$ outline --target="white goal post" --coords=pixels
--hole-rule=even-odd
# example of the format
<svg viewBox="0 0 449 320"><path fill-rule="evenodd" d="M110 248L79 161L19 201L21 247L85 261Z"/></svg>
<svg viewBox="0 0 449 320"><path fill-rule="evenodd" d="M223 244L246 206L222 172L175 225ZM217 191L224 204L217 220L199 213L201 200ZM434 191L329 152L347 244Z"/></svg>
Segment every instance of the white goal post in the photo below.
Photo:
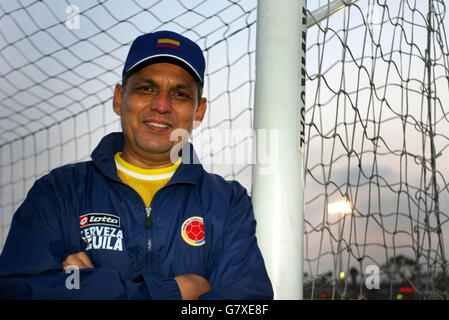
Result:
<svg viewBox="0 0 449 320"><path fill-rule="evenodd" d="M336 0L314 11L311 15L307 15L306 0L286 0L282 1L258 0L255 101L254 126L255 132L266 131L264 137L276 131L275 139L260 140L260 135L255 147L259 147L261 143L269 143L263 146L268 152L273 163L256 163L253 168L252 195L255 214L258 223L257 236L274 290L275 299L303 299L303 272L304 196L305 91L306 73L306 36L307 28L316 24L358 0Z"/></svg>
<svg viewBox="0 0 449 320"><path fill-rule="evenodd" d="M271 156L272 164L262 164L258 161L254 166L253 175L252 197L256 219L258 223L257 232L258 241L264 256L276 299L302 299L302 260L304 208L303 193L304 170L303 165L304 141L305 92L306 12L305 1L291 0L287 1L258 1L255 100L254 126L256 132L266 131L266 135L276 133L275 139L268 139L271 143L266 147ZM267 143L259 138L256 145Z"/></svg>

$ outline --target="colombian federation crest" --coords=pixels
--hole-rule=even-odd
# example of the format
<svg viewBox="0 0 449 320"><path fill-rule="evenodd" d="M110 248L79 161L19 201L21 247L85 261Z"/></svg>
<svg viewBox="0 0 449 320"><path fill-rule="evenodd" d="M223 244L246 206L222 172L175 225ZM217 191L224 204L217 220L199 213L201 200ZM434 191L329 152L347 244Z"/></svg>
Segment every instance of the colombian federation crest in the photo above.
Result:
<svg viewBox="0 0 449 320"><path fill-rule="evenodd" d="M205 241L205 236L203 218L198 216L194 216L189 218L184 221L181 227L181 235L184 241L188 244L192 246L200 246L204 245Z"/></svg>

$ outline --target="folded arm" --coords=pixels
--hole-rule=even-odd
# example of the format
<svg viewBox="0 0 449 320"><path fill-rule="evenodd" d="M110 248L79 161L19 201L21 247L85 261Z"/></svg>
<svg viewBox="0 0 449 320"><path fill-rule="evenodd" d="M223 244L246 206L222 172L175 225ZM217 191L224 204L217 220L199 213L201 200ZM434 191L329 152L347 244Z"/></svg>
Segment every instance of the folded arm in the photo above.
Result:
<svg viewBox="0 0 449 320"><path fill-rule="evenodd" d="M223 299L254 300L264 300L273 298L273 292L271 283L266 270L263 258L258 246L255 234L256 224L254 217L252 203L244 188L238 188L239 192L235 196L232 202L229 214L227 218L223 232L220 236L220 239L214 239L214 251L218 253L211 268L211 275L208 279L212 290L200 296L200 299Z"/></svg>
<svg viewBox="0 0 449 320"><path fill-rule="evenodd" d="M174 279L177 283L179 287L181 294L183 300L197 300L199 296L209 291L210 291L210 286L208 281L204 277L194 274L185 274L174 277ZM89 257L85 252L82 251L77 253L69 255L62 263L64 271L65 270L72 265L78 269L94 268L94 267Z"/></svg>
<svg viewBox="0 0 449 320"><path fill-rule="evenodd" d="M83 251L82 241L74 226L79 222L75 219L66 219L61 223L61 216L71 211L68 203L57 196L58 193L46 179L40 179L32 187L25 200L14 215L9 232L0 259L0 299L175 299L181 299L181 292L178 283L175 279L159 279L145 273L138 279L129 280L123 279L117 271L102 267L94 268L87 255L79 252ZM71 289L66 282L70 274L64 271L70 264L80 266L79 275L80 284L79 289ZM71 220L74 225L69 226Z"/></svg>

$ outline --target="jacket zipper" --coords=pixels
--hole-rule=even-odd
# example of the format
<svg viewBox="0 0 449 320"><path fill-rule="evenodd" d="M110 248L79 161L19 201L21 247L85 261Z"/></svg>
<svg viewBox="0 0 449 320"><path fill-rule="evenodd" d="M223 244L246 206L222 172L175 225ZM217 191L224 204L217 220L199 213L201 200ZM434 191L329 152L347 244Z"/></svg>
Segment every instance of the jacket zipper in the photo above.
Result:
<svg viewBox="0 0 449 320"><path fill-rule="evenodd" d="M144 223L146 231L147 247L147 251L151 256L152 243L151 239L150 232L149 232L152 225L151 210L152 210L151 206L146 206L145 209L146 214ZM152 259L150 255L149 257L149 261L150 263Z"/></svg>
<svg viewBox="0 0 449 320"><path fill-rule="evenodd" d="M151 206L149 206L145 208L146 214L145 220L144 225L145 223L145 228L147 229L151 228L152 224L151 211L152 210Z"/></svg>
<svg viewBox="0 0 449 320"><path fill-rule="evenodd" d="M150 269L149 271L150 273L154 272L153 267L152 239L152 218L151 213L152 209L151 205L147 206L145 204L143 200L142 201L143 205L144 203L145 210L145 214L144 225L146 232L146 238L147 242L146 244L147 248L146 253L147 265L148 265ZM160 191L160 190L164 189L169 186L175 184L179 183L181 182L174 183L170 183L172 181L169 181L169 183L158 190L154 196L153 195L153 200ZM120 183L128 187L138 195L137 190L136 192L133 188L119 180Z"/></svg>
<svg viewBox="0 0 449 320"><path fill-rule="evenodd" d="M151 205L147 207L144 203L145 209L145 217L144 224L146 231L147 244L148 262L150 266L152 263L152 247L151 234L152 220L151 213L152 209ZM153 200L159 192L163 189L170 185L174 184L175 183L170 184L170 181L168 184L159 189L153 197ZM137 190L136 192L133 188L119 180L120 183L126 186L132 190L138 195Z"/></svg>
<svg viewBox="0 0 449 320"><path fill-rule="evenodd" d="M142 201L143 205L144 203L145 209L145 214L144 225L146 232L146 236L147 244L146 242L147 250L147 261L148 265L152 267L152 259L153 261L152 252L152 239L151 241L152 235L152 229L151 231L152 224L152 220L151 213L152 209L151 205L147 206L145 204L143 200ZM118 178L118 182L124 185L132 190L136 194L140 197L137 192L136 190L135 190L130 186L126 184ZM153 197L153 200L158 192L162 189L163 189L168 186L171 185L169 181L169 184L166 185L159 189Z"/></svg>

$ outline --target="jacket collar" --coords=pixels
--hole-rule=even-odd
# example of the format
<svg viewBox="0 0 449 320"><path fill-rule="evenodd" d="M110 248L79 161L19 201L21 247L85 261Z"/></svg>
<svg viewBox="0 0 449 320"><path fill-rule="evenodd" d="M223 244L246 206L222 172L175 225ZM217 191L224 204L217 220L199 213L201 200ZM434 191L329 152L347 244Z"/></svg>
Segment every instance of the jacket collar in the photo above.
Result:
<svg viewBox="0 0 449 320"><path fill-rule="evenodd" d="M114 159L114 155L118 152L123 151L124 145L124 140L122 132L114 132L116 133L111 133L102 138L102 139L91 155L93 161L98 170L108 177L114 180L121 181L118 176L116 166ZM168 184L183 183L199 184L204 170L191 143L187 142L183 147L181 151L182 155L182 162L171 179Z"/></svg>

